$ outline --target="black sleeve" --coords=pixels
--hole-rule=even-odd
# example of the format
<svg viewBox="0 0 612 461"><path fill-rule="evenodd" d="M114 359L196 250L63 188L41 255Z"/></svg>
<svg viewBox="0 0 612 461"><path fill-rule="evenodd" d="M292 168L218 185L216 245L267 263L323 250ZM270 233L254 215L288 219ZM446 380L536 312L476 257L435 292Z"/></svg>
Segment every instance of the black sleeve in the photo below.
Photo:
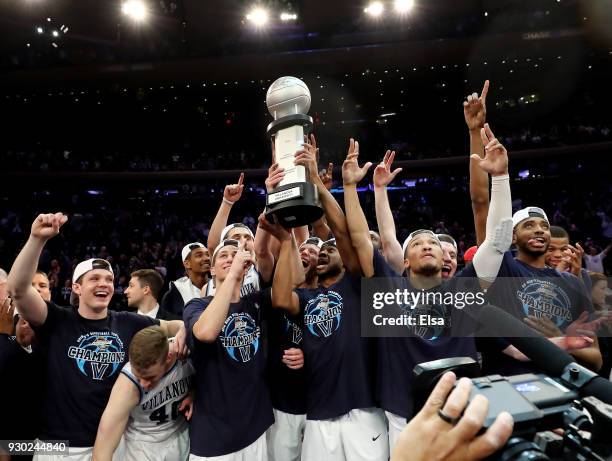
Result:
<svg viewBox="0 0 612 461"><path fill-rule="evenodd" d="M32 327L36 335L37 340L44 348L47 343L50 336L56 328L58 324L64 320L76 308L68 307L61 307L50 301L46 301L47 307L47 316L44 323L41 325L36 327Z"/></svg>
<svg viewBox="0 0 612 461"><path fill-rule="evenodd" d="M185 328L187 333L187 340L188 346L193 352L198 341L193 334L193 327L213 298L211 297L206 298L195 298L188 302L183 313L183 320L185 324Z"/></svg>
<svg viewBox="0 0 612 461"><path fill-rule="evenodd" d="M169 291L165 293L159 307L180 317L183 313L185 305L182 297L180 293L172 283Z"/></svg>
<svg viewBox="0 0 612 461"><path fill-rule="evenodd" d="M7 369L11 361L18 355L20 346L15 340L14 338L6 334L0 334L0 375Z"/></svg>
<svg viewBox="0 0 612 461"><path fill-rule="evenodd" d="M259 313L261 319L266 319L270 316L272 309L271 288L265 288L253 294L255 301L258 305Z"/></svg>

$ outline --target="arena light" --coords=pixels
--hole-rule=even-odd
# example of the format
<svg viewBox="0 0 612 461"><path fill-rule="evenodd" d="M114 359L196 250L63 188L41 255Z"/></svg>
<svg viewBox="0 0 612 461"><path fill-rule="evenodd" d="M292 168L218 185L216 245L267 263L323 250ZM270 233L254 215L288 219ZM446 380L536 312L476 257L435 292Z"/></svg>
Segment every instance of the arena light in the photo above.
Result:
<svg viewBox="0 0 612 461"><path fill-rule="evenodd" d="M284 12L280 14L280 20L284 22L293 21L297 20L297 14L293 13L290 13Z"/></svg>
<svg viewBox="0 0 612 461"><path fill-rule="evenodd" d="M414 0L395 0L394 4L394 8L397 13L402 14L406 14L410 12L414 6Z"/></svg>
<svg viewBox="0 0 612 461"><path fill-rule="evenodd" d="M42 27L38 27L37 26L36 31L38 34L42 34L44 31Z"/></svg>
<svg viewBox="0 0 612 461"><path fill-rule="evenodd" d="M264 27L268 23L269 19L269 13L265 8L261 7L255 7L247 14L246 19L251 22L254 26L259 27Z"/></svg>
<svg viewBox="0 0 612 461"><path fill-rule="evenodd" d="M128 0L123 3L122 8L122 12L127 16L137 22L141 22L145 20L148 16L148 10L146 4L141 0Z"/></svg>
<svg viewBox="0 0 612 461"><path fill-rule="evenodd" d="M379 17L383 14L384 10L384 4L379 1L375 1L371 3L364 10L364 12L372 16L373 17Z"/></svg>

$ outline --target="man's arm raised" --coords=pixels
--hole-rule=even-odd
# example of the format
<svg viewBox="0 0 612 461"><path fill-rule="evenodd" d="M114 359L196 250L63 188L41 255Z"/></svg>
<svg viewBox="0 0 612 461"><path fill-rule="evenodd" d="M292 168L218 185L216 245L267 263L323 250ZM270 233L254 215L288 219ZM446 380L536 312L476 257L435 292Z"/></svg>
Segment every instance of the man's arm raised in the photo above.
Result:
<svg viewBox="0 0 612 461"><path fill-rule="evenodd" d="M486 99L489 87L489 80L486 80L483 87L480 97L475 93L468 95L463 104L465 121L469 131L470 143L470 160L469 171L470 175L469 186L471 200L477 241L477 245L481 245L484 241L486 236L486 223L489 207L489 181L488 174L483 169L479 167L478 160L471 156L476 155L481 158L484 158L485 152L480 132L486 121Z"/></svg>
<svg viewBox="0 0 612 461"><path fill-rule="evenodd" d="M233 184L225 186L222 202L214 219L210 229L207 241L207 248L212 252L220 242L222 231L227 224L228 218L233 205L240 199L244 188L243 182L244 178L244 173L241 173L237 184Z"/></svg>
<svg viewBox="0 0 612 461"><path fill-rule="evenodd" d="M316 142L313 135L311 135L311 144L304 144L304 148L296 153L296 157L295 164L304 165L307 169L309 179L317 188L320 200L325 212L325 216L335 238L339 252L345 267L350 273L359 274L361 271L359 261L353 250L344 213L332 194L327 190L318 174L316 159Z"/></svg>
<svg viewBox="0 0 612 461"><path fill-rule="evenodd" d="M108 402L101 418L93 450L92 461L111 461L114 453L126 428L131 410L139 403L139 391L131 380L121 373L114 385Z"/></svg>
<svg viewBox="0 0 612 461"><path fill-rule="evenodd" d="M293 288L300 283L300 278L295 269L297 265L293 262L299 258L297 246L294 236L277 223L273 224L269 223L262 214L259 218L260 226L264 227L280 241L280 248L279 257L274 274L273 282L271 291L272 307L282 309L293 315L297 315L300 310L299 299ZM304 277L303 270L301 270L301 280Z"/></svg>
<svg viewBox="0 0 612 461"><path fill-rule="evenodd" d="M477 154L472 154L472 158L482 170L492 176L491 203L486 222L486 238L475 254L473 261L474 268L478 277L485 283L492 283L496 278L503 259L503 255L510 247L512 236L512 210L510 184L508 169L508 156L505 148L494 135L487 123L481 131L482 140L485 147L485 159L480 158Z"/></svg>
<svg viewBox="0 0 612 461"><path fill-rule="evenodd" d="M196 322L193 327L193 335L200 341L208 343L214 342L221 331L224 322L227 317L229 308L236 285L241 284L246 270L253 262L251 253L241 248L235 254L227 276L221 285L216 291L212 300Z"/></svg>
<svg viewBox="0 0 612 461"><path fill-rule="evenodd" d="M59 230L67 221L68 217L60 213L53 214L40 214L33 222L29 239L26 243L17 257L8 276L7 284L8 290L21 316L33 326L43 325L47 317L47 306L35 288L32 287L32 279L37 268L39 259L44 246L49 239L59 234Z"/></svg>
<svg viewBox="0 0 612 461"><path fill-rule="evenodd" d="M350 140L348 154L342 166L342 171L346 217L351 240L354 249L358 256L360 265L363 273L366 277L372 277L374 274L373 257L373 247L369 232L368 224L359 201L357 190L357 184L364 178L372 164L371 162L367 162L363 167L359 167L358 161L359 151L359 143L351 138Z"/></svg>
<svg viewBox="0 0 612 461"><path fill-rule="evenodd" d="M373 177L374 185L375 207L377 223L383 249L386 260L399 275L404 271L404 256L401 244L398 242L396 234L396 228L387 193L387 187L402 170L402 168L398 168L391 172L391 166L395 156L395 152L387 150L382 162L375 168Z"/></svg>

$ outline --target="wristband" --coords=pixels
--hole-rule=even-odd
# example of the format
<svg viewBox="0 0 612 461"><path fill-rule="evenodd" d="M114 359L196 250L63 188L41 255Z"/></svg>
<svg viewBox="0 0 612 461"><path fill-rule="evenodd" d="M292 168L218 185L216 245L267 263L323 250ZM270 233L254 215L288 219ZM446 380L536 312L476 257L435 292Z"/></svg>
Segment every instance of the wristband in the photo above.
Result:
<svg viewBox="0 0 612 461"><path fill-rule="evenodd" d="M229 200L224 197L223 197L222 201L227 204L231 206L236 202L233 202Z"/></svg>
<svg viewBox="0 0 612 461"><path fill-rule="evenodd" d="M509 180L509 174L505 174L505 175L496 176L492 176L491 178L492 182L497 182L502 181Z"/></svg>

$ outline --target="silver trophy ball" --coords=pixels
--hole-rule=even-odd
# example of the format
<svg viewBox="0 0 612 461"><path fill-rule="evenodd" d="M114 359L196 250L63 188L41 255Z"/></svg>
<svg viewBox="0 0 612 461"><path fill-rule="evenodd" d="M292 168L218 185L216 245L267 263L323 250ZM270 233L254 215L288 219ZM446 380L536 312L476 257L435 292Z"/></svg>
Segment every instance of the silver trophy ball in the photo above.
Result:
<svg viewBox="0 0 612 461"><path fill-rule="evenodd" d="M295 77L285 76L278 79L272 83L267 92L266 99L266 103L269 111L275 120L289 115L298 114L307 114L311 103L311 97L310 92L306 84L301 80Z"/></svg>

